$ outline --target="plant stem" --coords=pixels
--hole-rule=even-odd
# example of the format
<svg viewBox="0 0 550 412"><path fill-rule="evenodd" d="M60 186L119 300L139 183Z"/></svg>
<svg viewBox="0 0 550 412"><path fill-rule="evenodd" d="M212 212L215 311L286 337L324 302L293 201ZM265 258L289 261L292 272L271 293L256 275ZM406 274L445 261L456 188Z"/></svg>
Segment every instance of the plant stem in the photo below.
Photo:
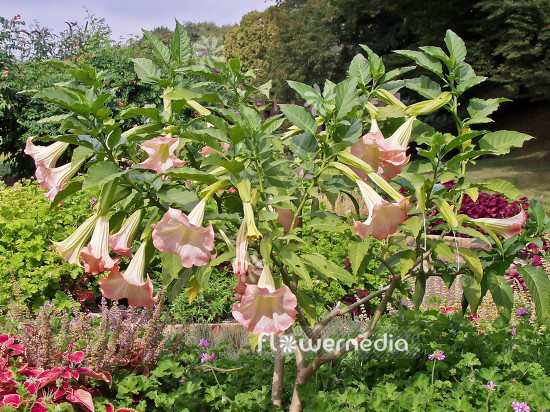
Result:
<svg viewBox="0 0 550 412"><path fill-rule="evenodd" d="M280 337L275 335L275 342L276 348L274 364L274 370L272 384L272 390L271 394L272 400L272 405L278 409L282 409L282 397L283 391L284 375L285 357L283 349L280 344Z"/></svg>
<svg viewBox="0 0 550 412"><path fill-rule="evenodd" d="M435 384L434 383L435 366L437 361L435 357L434 356L434 361L432 370L431 385Z"/></svg>

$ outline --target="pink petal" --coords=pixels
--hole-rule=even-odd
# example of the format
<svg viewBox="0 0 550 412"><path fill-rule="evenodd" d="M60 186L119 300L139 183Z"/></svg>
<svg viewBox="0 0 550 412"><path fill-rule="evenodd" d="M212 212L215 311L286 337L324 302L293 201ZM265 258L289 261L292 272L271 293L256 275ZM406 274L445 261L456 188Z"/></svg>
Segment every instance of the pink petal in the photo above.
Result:
<svg viewBox="0 0 550 412"><path fill-rule="evenodd" d="M363 238L369 235L371 235L377 239L381 240L394 233L397 229L398 225L402 223L407 217L407 212L412 208L407 198L401 198L398 203L392 203L382 200L375 205L371 214L365 222L354 221L354 225L357 235Z"/></svg>
<svg viewBox="0 0 550 412"><path fill-rule="evenodd" d="M175 137L159 136L140 144L140 147L150 156L144 161L138 164L145 168L156 171L158 173L163 173L173 167L181 167L188 162L180 159L175 156L174 153L179 144L179 138Z"/></svg>
<svg viewBox="0 0 550 412"><path fill-rule="evenodd" d="M184 213L176 209L170 208L158 223L151 225L154 229L152 236L154 246L161 252L176 254L180 257L182 265L187 268L206 265L211 259L211 252L214 248L214 233L212 225L206 228L192 224Z"/></svg>
<svg viewBox="0 0 550 412"><path fill-rule="evenodd" d="M116 270L109 273L108 277L98 281L100 287L103 295L107 298L113 300L119 300L124 298L128 299L128 304L132 306L147 307L151 307L158 301L158 296L153 297L153 285L151 280L148 275L146 281L140 284L135 284L131 283L117 270Z"/></svg>
<svg viewBox="0 0 550 412"><path fill-rule="evenodd" d="M279 333L284 331L291 327L294 322L297 313L296 309L297 301L296 297L286 285L272 292L265 288L261 288L255 285L247 285L246 290L242 298L241 302L234 304L232 313L234 318L247 330L255 334L265 334L270 335Z"/></svg>

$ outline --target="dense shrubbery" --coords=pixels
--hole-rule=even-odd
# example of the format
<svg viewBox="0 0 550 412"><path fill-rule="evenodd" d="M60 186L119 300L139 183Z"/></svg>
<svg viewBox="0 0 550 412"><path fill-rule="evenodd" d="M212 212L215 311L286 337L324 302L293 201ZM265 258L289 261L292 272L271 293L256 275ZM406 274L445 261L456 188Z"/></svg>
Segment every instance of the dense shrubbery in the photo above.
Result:
<svg viewBox="0 0 550 412"><path fill-rule="evenodd" d="M547 388L550 383L550 338L523 319L513 328L499 320L483 332L456 312L446 316L435 310L422 313L404 312L383 319L381 327L388 326L409 330L414 339L415 356L391 360L384 355L367 360L359 353L353 353L320 369L314 379L304 387L303 395L308 407L304 410L362 410L366 411L435 410L509 410L512 402L525 402L534 410L544 409L550 401ZM246 352L237 357L225 356L223 347L211 347L197 335L195 345L182 345L180 336L174 335L167 344L167 349L150 369L144 368L142 357L126 366L98 370L93 374L81 367L91 368L85 346L97 347L92 337L105 334L97 322L88 334L89 341L78 340L73 348L55 362L63 371L68 368L81 377L88 375L98 380L82 381L68 376L62 381L71 385L72 390L84 390L94 395L95 410L104 411L107 404L144 411L244 410L261 411L270 410L270 390L266 383L271 377L271 370L264 365L271 360L271 351L260 355ZM8 359L10 365L21 365L16 358L31 360L30 367L35 365L29 357L23 358L12 351ZM434 362L428 356L436 351L443 351L445 358ZM34 399L27 391L21 391L21 401ZM67 332L57 329L52 338L57 339ZM101 380L110 380L112 375L112 385L109 389ZM24 377L16 373L14 380L23 383ZM69 363L65 356L76 355L80 356ZM116 326L107 333L113 337L117 332ZM207 353L216 359L207 360L201 353ZM56 387L51 380L44 389ZM292 373L292 363L286 365Z"/></svg>

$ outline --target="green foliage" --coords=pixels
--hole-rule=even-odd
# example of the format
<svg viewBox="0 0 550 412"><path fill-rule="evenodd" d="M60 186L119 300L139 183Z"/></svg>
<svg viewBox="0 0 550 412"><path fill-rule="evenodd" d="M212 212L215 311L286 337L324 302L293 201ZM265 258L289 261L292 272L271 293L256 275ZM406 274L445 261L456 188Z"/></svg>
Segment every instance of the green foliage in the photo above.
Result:
<svg viewBox="0 0 550 412"><path fill-rule="evenodd" d="M53 248L51 242L61 240L73 231L91 212L90 193L82 192L74 196L68 204L63 205L64 214L53 213L50 207L50 202L36 183L28 181L23 181L11 187L0 184L0 305L7 305L13 296L13 276L27 302L36 308L48 300L65 301L63 290L68 289L77 297L77 292L82 289L79 285L83 279L83 274L80 268L67 264ZM85 282L87 288L95 288Z"/></svg>

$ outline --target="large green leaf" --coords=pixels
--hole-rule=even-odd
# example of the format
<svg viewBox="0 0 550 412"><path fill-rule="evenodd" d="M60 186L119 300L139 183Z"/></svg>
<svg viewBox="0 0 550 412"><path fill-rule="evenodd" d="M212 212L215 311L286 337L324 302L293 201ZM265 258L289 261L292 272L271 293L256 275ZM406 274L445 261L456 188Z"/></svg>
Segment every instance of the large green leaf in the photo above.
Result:
<svg viewBox="0 0 550 412"><path fill-rule="evenodd" d="M382 59L367 46L365 45L359 45L368 53L368 62L370 71L375 81L382 77L385 73L385 67Z"/></svg>
<svg viewBox="0 0 550 412"><path fill-rule="evenodd" d="M406 50L398 50L394 52L407 57L410 58L416 62L420 66L436 74L440 77L443 77L442 69L442 65L438 59L431 56L422 52Z"/></svg>
<svg viewBox="0 0 550 412"><path fill-rule="evenodd" d="M475 252L467 248L463 247L459 247L459 253L465 260L467 265L472 271L474 273L475 279L480 284L483 277L483 268L481 262L479 258Z"/></svg>
<svg viewBox="0 0 550 412"><path fill-rule="evenodd" d="M432 80L425 76L420 76L420 78L410 79L405 80L405 87L417 92L422 96L428 99L434 99L438 97L442 92L440 85Z"/></svg>
<svg viewBox="0 0 550 412"><path fill-rule="evenodd" d="M473 313L475 312L481 301L482 295L481 285L477 281L474 277L468 274L463 274L461 277L461 282L463 290L464 295L470 305Z"/></svg>
<svg viewBox="0 0 550 412"><path fill-rule="evenodd" d="M77 93L62 87L50 87L40 91L33 96L33 100L39 98L55 104L80 114L85 114L90 111L90 107L82 101L82 97Z"/></svg>
<svg viewBox="0 0 550 412"><path fill-rule="evenodd" d="M216 177L211 174L189 167L185 167L173 168L169 169L165 174L177 177L184 180L191 180L210 185L218 181Z"/></svg>
<svg viewBox="0 0 550 412"><path fill-rule="evenodd" d="M142 31L149 41L151 42L154 56L160 61L167 67L171 66L170 65L170 49L164 44L160 40L156 35L149 31L141 29Z"/></svg>
<svg viewBox="0 0 550 412"><path fill-rule="evenodd" d="M509 322L511 317L514 301L513 291L508 281L502 275L498 275L495 271L489 270L487 273L487 280L488 286L498 311L504 321Z"/></svg>
<svg viewBox="0 0 550 412"><path fill-rule="evenodd" d="M348 71L348 78L357 78L358 84L364 87L372 80L372 76L370 70L368 61L362 54L357 54L353 59L350 64Z"/></svg>
<svg viewBox="0 0 550 412"><path fill-rule="evenodd" d="M358 103L357 78L353 78L344 81L340 83L335 87L336 99L336 119L338 120L348 116L348 115Z"/></svg>
<svg viewBox="0 0 550 412"><path fill-rule="evenodd" d="M372 238L366 238L360 242L351 242L349 245L349 251L348 255L351 265L352 270L355 275L361 274L365 271L367 266L370 261L372 256L370 255L371 247L370 248Z"/></svg>
<svg viewBox="0 0 550 412"><path fill-rule="evenodd" d="M503 131L492 132L485 135L479 142L480 148L483 150L488 150L497 155L500 155L509 153L511 148L516 147L521 147L525 141L533 139L533 136L514 131L501 130Z"/></svg>
<svg viewBox="0 0 550 412"><path fill-rule="evenodd" d="M158 82L155 79L162 77L162 72L158 67L152 60L144 58L136 58L132 60L134 64L134 69L137 75L142 82L147 83L154 84Z"/></svg>
<svg viewBox="0 0 550 412"><path fill-rule="evenodd" d="M469 125L472 124L479 124L493 122L488 116L497 110L501 102L508 101L508 99L502 98L491 99L485 100L484 99L472 98L469 102L467 110L471 118L465 123Z"/></svg>
<svg viewBox="0 0 550 412"><path fill-rule="evenodd" d="M176 20L176 28L174 32L174 37L170 44L170 49L173 57L178 67L187 63L191 56L191 52L190 41L187 33L184 27Z"/></svg>
<svg viewBox="0 0 550 412"><path fill-rule="evenodd" d="M278 257L288 268L306 282L307 285L311 287L313 284L311 278L304 262L300 257L291 251L287 249L282 249L276 252Z"/></svg>
<svg viewBox="0 0 550 412"><path fill-rule="evenodd" d="M100 186L112 181L112 180L125 174L128 171L121 170L114 162L110 161L103 161L95 164L90 167L83 183L82 190L95 186Z"/></svg>
<svg viewBox="0 0 550 412"><path fill-rule="evenodd" d="M353 275L342 267L334 263L327 259L322 255L317 253L313 253L311 254L302 254L301 258L305 261L306 265L319 275L325 278L331 278L344 283L352 284L356 279Z"/></svg>
<svg viewBox="0 0 550 412"><path fill-rule="evenodd" d="M312 87L303 83L289 80L287 82L291 88L295 90L306 102L312 106L319 112L323 112L323 106L324 100L320 93Z"/></svg>
<svg viewBox="0 0 550 412"><path fill-rule="evenodd" d="M315 119L309 110L303 107L295 105L285 104L278 105L285 116L291 123L295 125L299 128L314 136L317 131L317 123Z"/></svg>
<svg viewBox="0 0 550 412"><path fill-rule="evenodd" d="M501 194L513 200L520 196L521 192L511 183L505 180L492 180L479 185L476 185L484 190L485 190Z"/></svg>
<svg viewBox="0 0 550 412"><path fill-rule="evenodd" d="M518 265L517 270L523 277L526 285L529 289L532 298L535 303L537 321L542 324L550 315L550 280L548 274L543 270L537 267L531 266L530 265L522 267Z"/></svg>
<svg viewBox="0 0 550 412"><path fill-rule="evenodd" d="M446 35L444 40L450 53L450 58L453 63L461 63L464 59L467 53L465 44L463 40L451 30L447 30Z"/></svg>

